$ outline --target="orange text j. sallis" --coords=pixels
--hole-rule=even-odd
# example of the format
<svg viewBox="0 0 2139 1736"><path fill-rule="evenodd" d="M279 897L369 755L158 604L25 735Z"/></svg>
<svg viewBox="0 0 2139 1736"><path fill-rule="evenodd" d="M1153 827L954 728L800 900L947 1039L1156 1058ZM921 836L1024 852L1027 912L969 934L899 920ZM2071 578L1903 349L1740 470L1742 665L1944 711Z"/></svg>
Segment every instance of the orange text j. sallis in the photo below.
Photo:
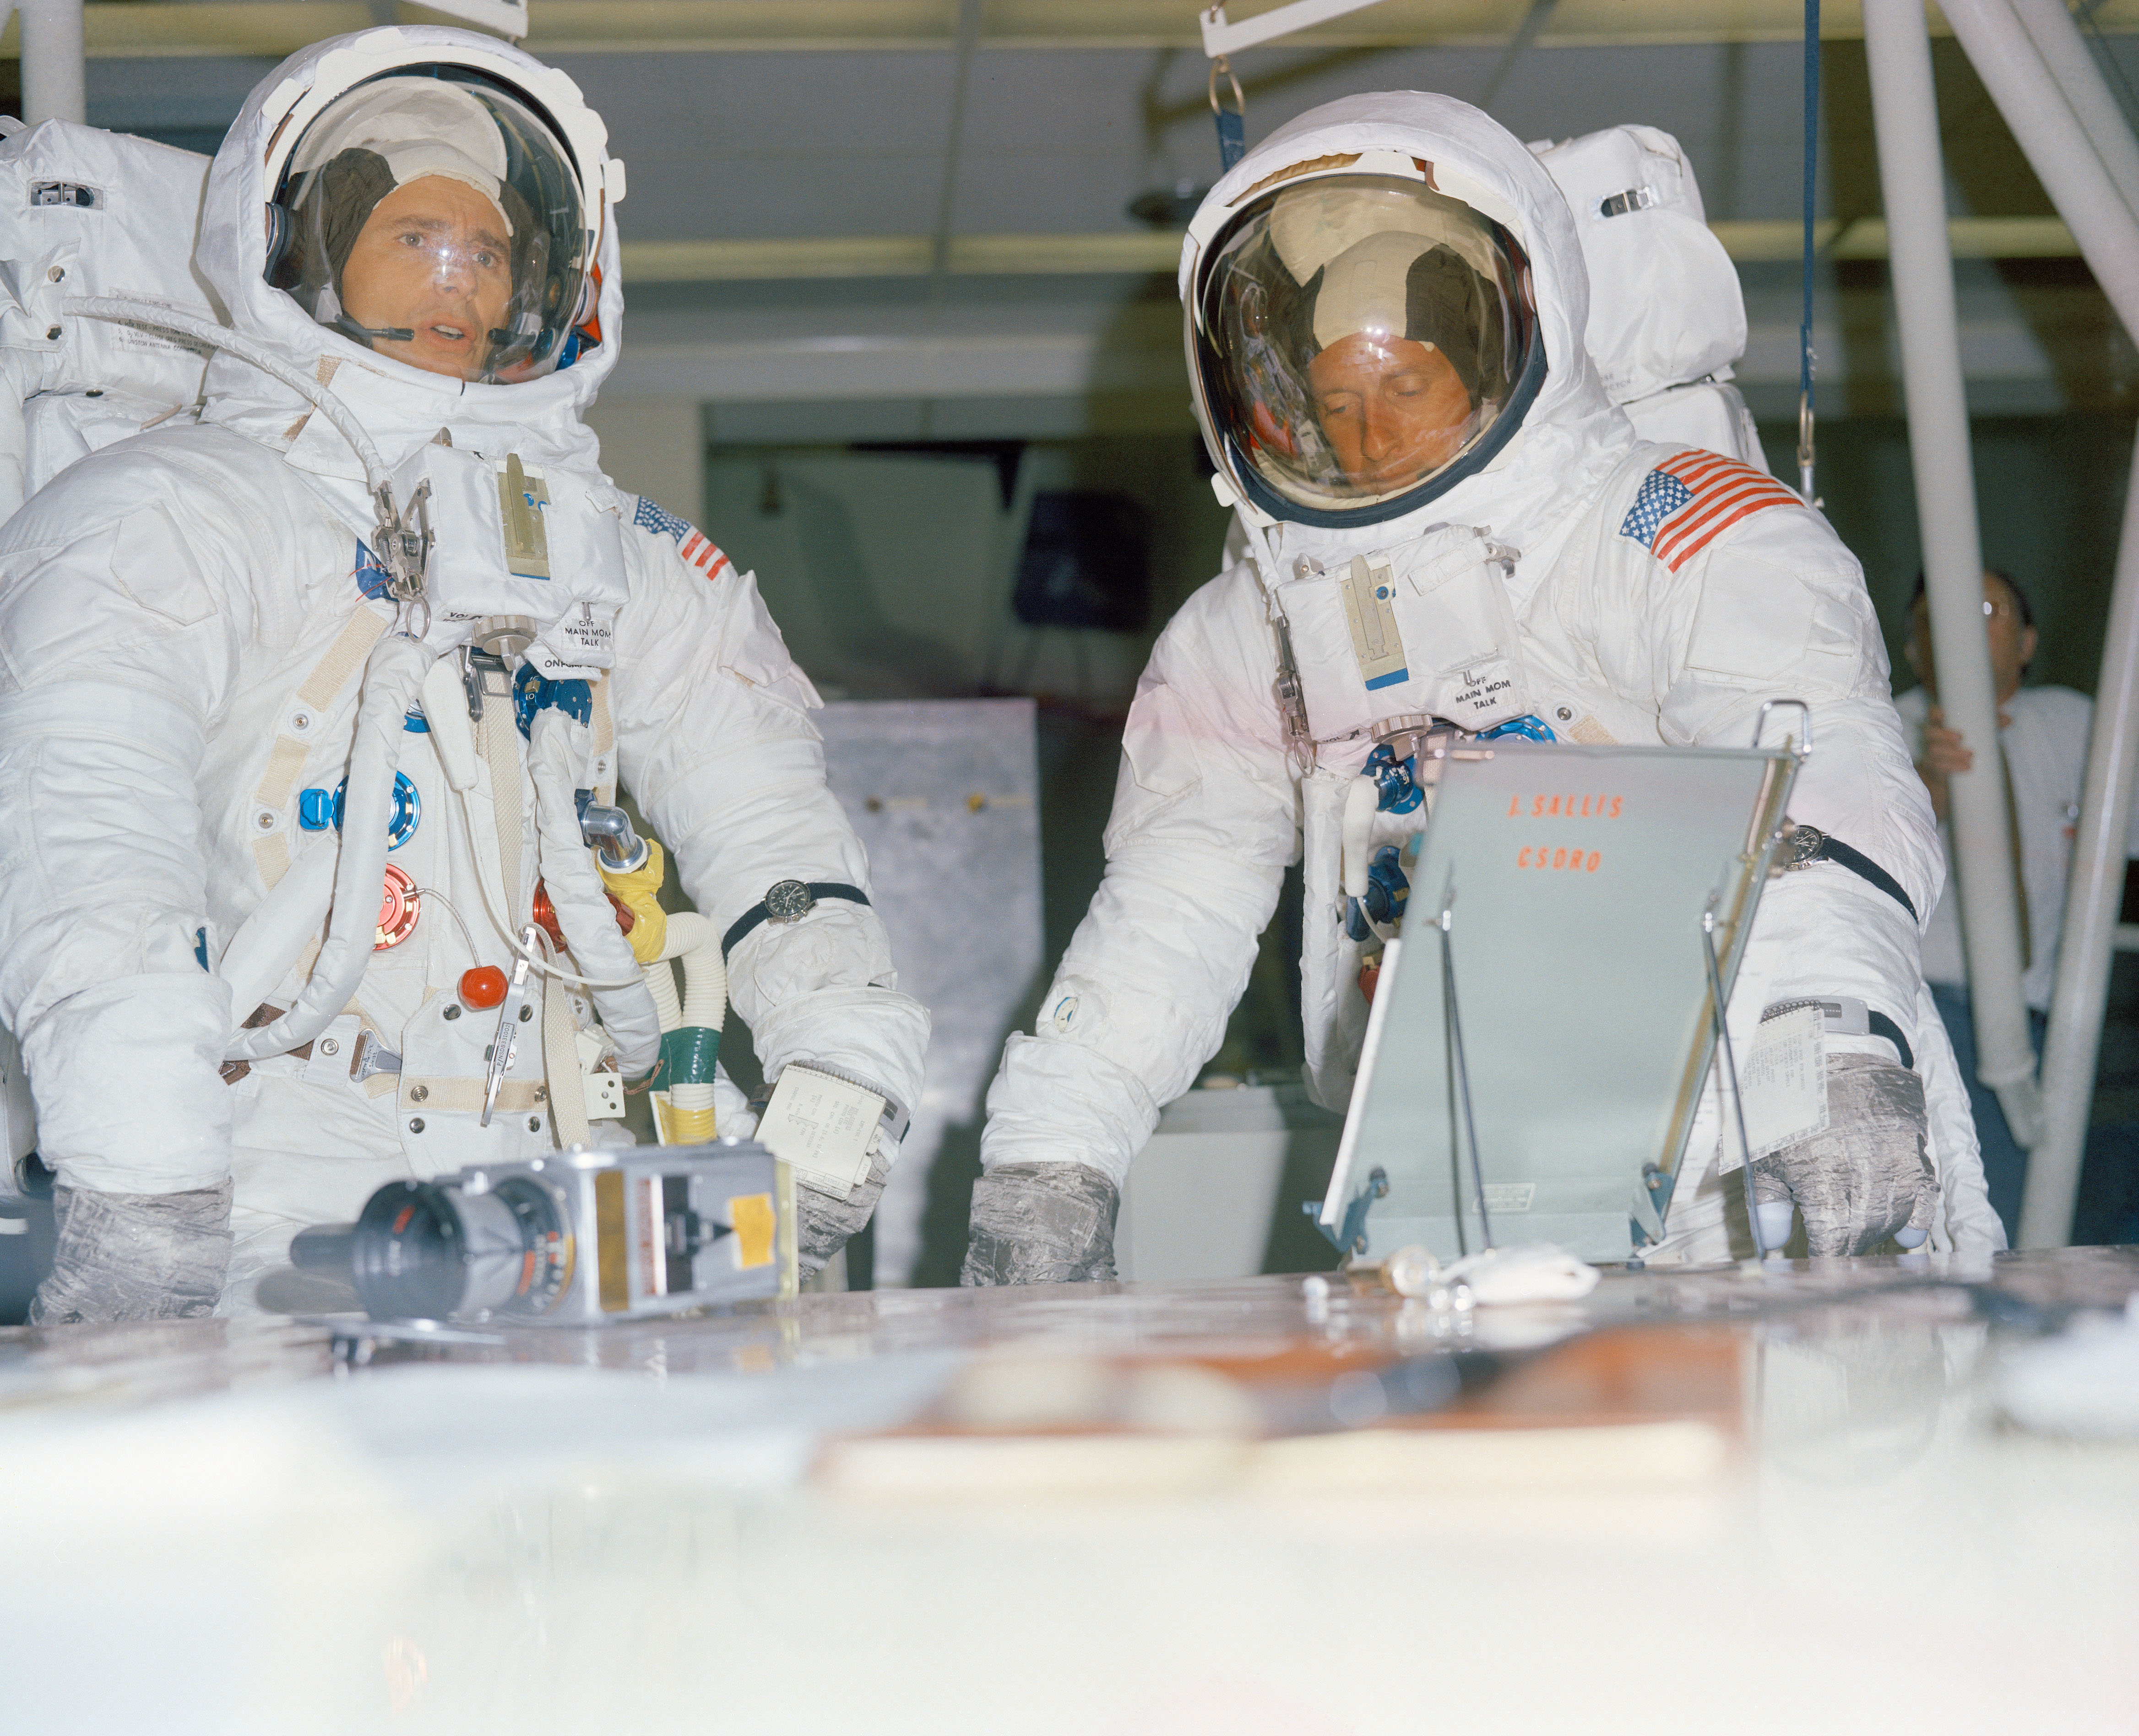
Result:
<svg viewBox="0 0 2139 1736"><path fill-rule="evenodd" d="M1589 819L1616 819L1621 816L1624 797L1614 795L1533 795L1525 810L1524 797L1512 795L1506 817Z"/></svg>

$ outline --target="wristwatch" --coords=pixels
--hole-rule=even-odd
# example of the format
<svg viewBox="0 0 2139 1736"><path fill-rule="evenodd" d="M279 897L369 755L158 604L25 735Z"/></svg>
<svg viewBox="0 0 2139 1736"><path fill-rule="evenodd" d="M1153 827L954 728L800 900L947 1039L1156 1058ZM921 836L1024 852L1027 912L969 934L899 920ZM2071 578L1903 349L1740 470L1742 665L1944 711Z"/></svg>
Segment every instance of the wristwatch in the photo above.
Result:
<svg viewBox="0 0 2139 1736"><path fill-rule="evenodd" d="M768 921L784 925L800 920L824 898L838 898L868 907L870 901L860 888L840 883L806 883L790 878L774 883L759 902L738 917L722 936L722 947L724 961L735 946L760 924Z"/></svg>
<svg viewBox="0 0 2139 1736"><path fill-rule="evenodd" d="M1846 868L1899 902L1913 920L1920 920L1912 902L1899 883L1877 863L1853 847L1809 825L1796 822L1783 843L1778 867L1784 872L1805 869L1816 862L1825 861Z"/></svg>

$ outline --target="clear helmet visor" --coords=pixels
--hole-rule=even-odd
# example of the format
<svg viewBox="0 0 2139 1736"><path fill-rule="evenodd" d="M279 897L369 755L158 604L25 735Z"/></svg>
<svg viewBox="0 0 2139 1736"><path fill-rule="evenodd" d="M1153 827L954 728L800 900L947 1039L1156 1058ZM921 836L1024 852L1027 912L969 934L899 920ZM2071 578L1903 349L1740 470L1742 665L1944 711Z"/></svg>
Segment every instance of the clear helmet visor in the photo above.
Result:
<svg viewBox="0 0 2139 1736"><path fill-rule="evenodd" d="M355 86L314 119L291 154L277 198L286 232L271 254L267 281L291 295L316 321L410 365L466 380L507 383L537 377L556 368L580 311L590 243L578 174L569 152L528 102L458 69L443 66L418 74L396 74Z"/></svg>
<svg viewBox="0 0 2139 1736"><path fill-rule="evenodd" d="M1209 247L1191 309L1199 386L1214 439L1231 449L1233 467L1275 516L1338 522L1373 520L1409 508L1483 463L1515 430L1544 367L1525 253L1504 227L1417 181L1373 174L1339 174L1273 190L1246 206Z"/></svg>

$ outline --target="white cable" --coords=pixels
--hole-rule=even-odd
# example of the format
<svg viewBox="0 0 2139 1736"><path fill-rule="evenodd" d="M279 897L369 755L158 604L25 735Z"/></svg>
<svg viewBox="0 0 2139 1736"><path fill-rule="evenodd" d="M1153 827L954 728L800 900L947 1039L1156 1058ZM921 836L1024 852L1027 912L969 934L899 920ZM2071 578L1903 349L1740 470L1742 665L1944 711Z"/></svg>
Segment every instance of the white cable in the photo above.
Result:
<svg viewBox="0 0 2139 1736"><path fill-rule="evenodd" d="M158 299L145 296L65 297L61 311L80 316L163 328L224 350L256 366L293 390L325 416L348 442L365 470L367 485L375 496L391 480L376 447L351 411L327 389L242 335Z"/></svg>
<svg viewBox="0 0 2139 1736"><path fill-rule="evenodd" d="M476 875L484 910L507 946L516 958L525 959L537 972L587 988L612 989L633 987L639 978L609 980L585 976L552 964L523 947L517 935L507 927L494 903L489 876L482 873L479 863ZM472 837L477 832L473 815L468 809L471 791L458 791L464 819Z"/></svg>
<svg viewBox="0 0 2139 1736"><path fill-rule="evenodd" d="M484 962L472 940L472 933L455 907L441 890L432 887L418 887L416 891L422 898L433 900L444 907L459 929L466 948L472 963L479 966Z"/></svg>

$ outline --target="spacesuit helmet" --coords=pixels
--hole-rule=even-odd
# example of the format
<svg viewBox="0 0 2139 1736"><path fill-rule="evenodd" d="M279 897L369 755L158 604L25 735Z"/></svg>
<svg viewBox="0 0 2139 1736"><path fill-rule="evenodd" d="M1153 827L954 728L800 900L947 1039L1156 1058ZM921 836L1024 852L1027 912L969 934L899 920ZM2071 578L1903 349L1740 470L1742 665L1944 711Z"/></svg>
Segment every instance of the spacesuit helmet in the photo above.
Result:
<svg viewBox="0 0 2139 1736"><path fill-rule="evenodd" d="M1547 372L1527 257L1510 227L1479 207L1496 203L1462 184L1437 183L1433 164L1413 161L1417 174L1347 172L1351 159L1323 159L1274 175L1247 195L1202 248L1186 301L1190 364L1213 462L1269 516L1333 527L1377 522L1412 511L1486 466L1515 433Z"/></svg>
<svg viewBox="0 0 2139 1736"><path fill-rule="evenodd" d="M575 355L574 330L590 313L590 271L595 239L580 168L561 133L532 97L471 66L438 64L401 68L353 86L321 109L270 168L268 277L321 325L415 367L472 381L511 383L547 374Z"/></svg>

